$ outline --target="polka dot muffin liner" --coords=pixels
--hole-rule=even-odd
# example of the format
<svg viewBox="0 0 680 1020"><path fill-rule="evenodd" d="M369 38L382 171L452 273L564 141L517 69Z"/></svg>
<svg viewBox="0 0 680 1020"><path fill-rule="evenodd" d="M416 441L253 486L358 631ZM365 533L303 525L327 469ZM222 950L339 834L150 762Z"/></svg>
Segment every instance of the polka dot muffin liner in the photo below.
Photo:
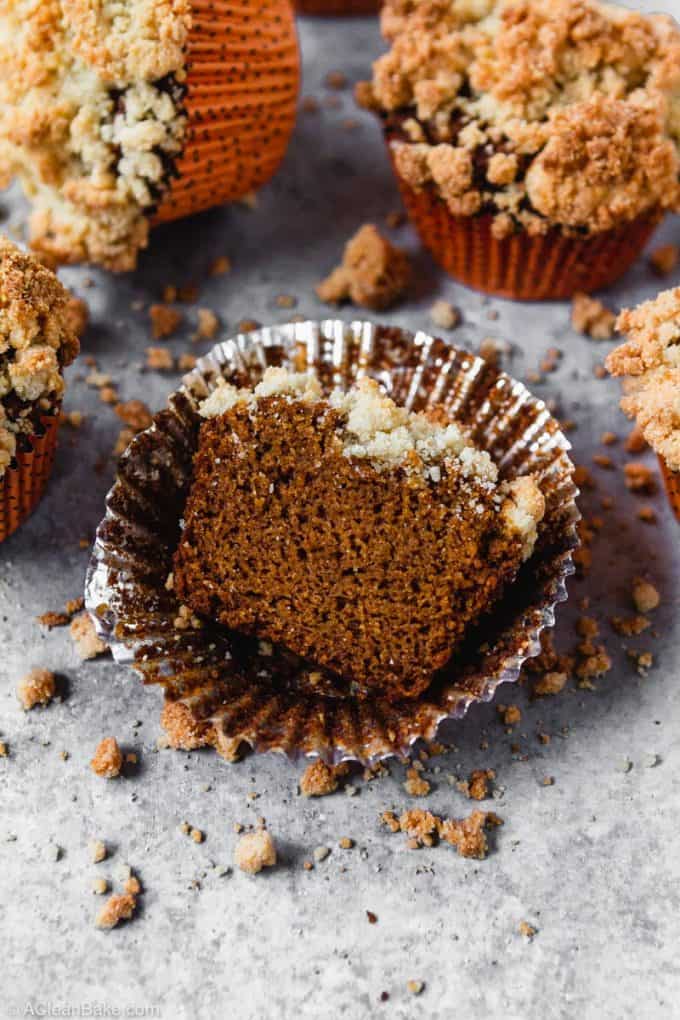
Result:
<svg viewBox="0 0 680 1020"><path fill-rule="evenodd" d="M659 456L659 461L669 500L672 508L678 521L680 522L680 473L670 469L663 457Z"/></svg>
<svg viewBox="0 0 680 1020"><path fill-rule="evenodd" d="M300 77L300 60L293 8L288 0L192 0L192 26L188 37L186 95L183 103L188 119L184 148L176 162L174 177L153 219L157 223L176 219L241 198L266 183L275 173L285 153L295 123Z"/></svg>
<svg viewBox="0 0 680 1020"><path fill-rule="evenodd" d="M444 201L430 189L414 190L397 175L405 208L423 243L440 266L455 279L472 288L499 297L528 301L569 299L579 291L591 292L608 287L626 273L638 258L660 221L660 215L643 216L619 228L588 237L569 237L554 228L544 235L534 236L523 230L499 240L492 234L492 215L465 217L452 215Z"/></svg>
<svg viewBox="0 0 680 1020"><path fill-rule="evenodd" d="M33 435L29 440L29 449L17 452L13 466L9 467L0 481L0 543L13 534L30 515L41 500L50 477L56 452L59 421L58 415L44 416L41 420L44 431L39 435Z"/></svg>
<svg viewBox="0 0 680 1020"><path fill-rule="evenodd" d="M517 681L524 661L540 652L540 632L554 624L556 604L566 599L566 579L572 571L578 513L569 444L543 402L517 382L484 361L431 336L360 322L323 321L282 325L238 335L214 348L183 381L149 429L136 437L120 461L118 479L108 496L106 516L99 527L86 581L86 606L118 662L131 665L147 684L159 686L166 692L163 719L172 745L188 749L208 744L229 759L242 743L258 751L277 751L292 757L320 757L332 764L352 759L369 765L392 755L405 755L419 739L433 740L443 719L460 719L473 702L491 700L500 684ZM180 535L200 426L199 405L223 377L239 386L255 386L268 364L315 372L325 393L337 386L347 388L365 374L377 379L397 402L414 411L440 406L469 429L473 442L489 451L504 479L534 472L548 506L535 551L508 592L467 638L464 646L420 697L391 704L383 698L355 700L346 681L297 657L281 646L262 644L215 623L183 613L169 580Z"/></svg>
<svg viewBox="0 0 680 1020"><path fill-rule="evenodd" d="M295 6L298 13L305 15L332 16L377 15L381 6L380 0L295 0Z"/></svg>

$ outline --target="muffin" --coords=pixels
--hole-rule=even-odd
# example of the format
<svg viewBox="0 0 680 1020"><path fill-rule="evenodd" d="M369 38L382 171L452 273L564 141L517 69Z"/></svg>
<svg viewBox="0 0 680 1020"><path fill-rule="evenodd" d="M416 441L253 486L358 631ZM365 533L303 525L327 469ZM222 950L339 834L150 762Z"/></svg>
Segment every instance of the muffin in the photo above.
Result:
<svg viewBox="0 0 680 1020"><path fill-rule="evenodd" d="M0 542L12 533L34 508L43 494L53 462L61 401L64 390L63 368L73 361L79 350L69 294L52 273L34 258L23 253L7 240L0 237Z"/></svg>
<svg viewBox="0 0 680 1020"><path fill-rule="evenodd" d="M680 27L667 15L648 15L588 0L386 0L381 27L392 48L374 64L372 82L359 85L358 102L380 114L389 151L407 210L428 249L449 274L480 290L517 299L557 299L607 286L628 270L665 212L680 208Z"/></svg>
<svg viewBox="0 0 680 1020"><path fill-rule="evenodd" d="M455 653L475 623L493 606L533 550L546 505L538 485L529 475L503 483L489 454L474 448L457 424L401 409L368 378L346 392L336 389L324 398L316 376L270 367L254 390L221 383L200 407L204 419L173 572L175 593L189 609L232 630L283 646L298 656L341 677L360 698L379 694L391 700L419 696Z"/></svg>
<svg viewBox="0 0 680 1020"><path fill-rule="evenodd" d="M299 74L299 60L293 14L288 0L248 0L238 5L200 0L132 0L124 5L105 0L8 0L0 6L0 177L5 184L17 175L33 207L29 228L32 247L59 262L94 262L116 271L133 269L153 223L181 217L248 194L271 178L283 156L294 124Z"/></svg>
<svg viewBox="0 0 680 1020"><path fill-rule="evenodd" d="M660 293L656 299L642 304L635 309L623 311L617 322L617 329L628 337L627 341L610 353L606 366L613 375L623 377L625 394L620 404L628 417L635 418L646 440L658 455L673 508L680 520L680 287Z"/></svg>

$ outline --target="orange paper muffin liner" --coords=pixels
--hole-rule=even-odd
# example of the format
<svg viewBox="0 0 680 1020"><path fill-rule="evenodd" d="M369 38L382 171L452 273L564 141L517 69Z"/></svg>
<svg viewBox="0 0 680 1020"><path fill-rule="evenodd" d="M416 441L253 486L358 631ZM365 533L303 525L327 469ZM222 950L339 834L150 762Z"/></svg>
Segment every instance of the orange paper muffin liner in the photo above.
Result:
<svg viewBox="0 0 680 1020"><path fill-rule="evenodd" d="M523 230L502 239L493 237L491 215L464 217L452 215L443 200L429 189L415 191L397 176L405 207L425 246L443 269L457 280L477 290L500 297L527 301L568 299L581 290L589 293L609 286L626 273L639 256L660 221L659 214L647 214L619 228L588 237L568 237L555 228L544 235L532 236Z"/></svg>
<svg viewBox="0 0 680 1020"><path fill-rule="evenodd" d="M192 0L192 24L188 41L186 93L184 105L188 120L183 152L175 164L175 175L154 217L156 223L177 219L240 198L266 183L274 174L284 156L295 122L300 76L300 61L293 9L289 0Z"/></svg>
<svg viewBox="0 0 680 1020"><path fill-rule="evenodd" d="M35 435L30 438L31 450L16 453L16 466L8 469L0 482L0 543L14 533L37 506L45 491L52 469L56 450L59 421L58 416L45 416L41 420L45 430L42 435Z"/></svg>
<svg viewBox="0 0 680 1020"><path fill-rule="evenodd" d="M334 16L370 15L378 13L381 5L380 0L295 0L295 7L298 13L305 15Z"/></svg>
<svg viewBox="0 0 680 1020"><path fill-rule="evenodd" d="M664 458L659 455L659 460L666 488L670 503L678 521L680 521L680 472L673 471L668 466Z"/></svg>

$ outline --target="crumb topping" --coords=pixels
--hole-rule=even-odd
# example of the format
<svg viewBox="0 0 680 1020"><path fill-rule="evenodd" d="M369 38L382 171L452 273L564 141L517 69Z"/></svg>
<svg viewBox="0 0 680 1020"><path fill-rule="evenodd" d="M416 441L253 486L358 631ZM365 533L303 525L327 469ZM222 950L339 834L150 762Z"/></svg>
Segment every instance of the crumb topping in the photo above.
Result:
<svg viewBox="0 0 680 1020"><path fill-rule="evenodd" d="M108 737L101 740L90 763L90 767L95 774L103 778L110 779L119 777L123 764L123 756L117 741L114 737Z"/></svg>
<svg viewBox="0 0 680 1020"><path fill-rule="evenodd" d="M11 464L16 452L18 437L32 435L40 425L41 417L58 409L65 388L62 369L73 361L79 350L79 341L69 314L70 295L53 273L34 258L22 252L7 239L0 237L0 479Z"/></svg>
<svg viewBox="0 0 680 1020"><path fill-rule="evenodd" d="M141 0L131 5L110 0L17 0L0 5L0 178L19 177L33 205L30 227L33 246L59 261L95 261L115 270L133 269L138 250L148 242L148 215L167 186L173 158L181 151L186 121L182 106L186 40L190 22L189 0Z"/></svg>
<svg viewBox="0 0 680 1020"><path fill-rule="evenodd" d="M56 691L56 679L52 672L43 668L34 668L22 678L17 687L17 695L24 710L29 711L37 705L46 705L54 698Z"/></svg>
<svg viewBox="0 0 680 1020"><path fill-rule="evenodd" d="M635 418L644 438L657 453L662 456L671 470L680 472L680 287L660 293L656 299L646 302L634 309L623 311L617 322L617 329L629 338L607 357L607 367L613 375L624 377L624 396L621 401L622 408L629 417Z"/></svg>
<svg viewBox="0 0 680 1020"><path fill-rule="evenodd" d="M348 300L357 305L375 310L383 310L395 304L404 294L411 282L412 274L410 262L406 253L393 245L381 235L374 225L366 224L350 239L345 248L342 263L324 280L316 288L317 296L326 303L337 304Z"/></svg>
<svg viewBox="0 0 680 1020"><path fill-rule="evenodd" d="M392 48L374 64L373 79L358 89L359 102L382 113L397 172L414 188L434 187L455 216L492 212L496 234L503 236L520 226L539 234L556 225L567 231L601 232L656 211L680 206L680 29L668 15L646 15L594 0L386 0L381 27Z"/></svg>
<svg viewBox="0 0 680 1020"><path fill-rule="evenodd" d="M243 871L250 874L257 874L265 868L273 867L277 861L276 851L273 839L267 830L262 829L242 836L235 847L234 858L236 866Z"/></svg>

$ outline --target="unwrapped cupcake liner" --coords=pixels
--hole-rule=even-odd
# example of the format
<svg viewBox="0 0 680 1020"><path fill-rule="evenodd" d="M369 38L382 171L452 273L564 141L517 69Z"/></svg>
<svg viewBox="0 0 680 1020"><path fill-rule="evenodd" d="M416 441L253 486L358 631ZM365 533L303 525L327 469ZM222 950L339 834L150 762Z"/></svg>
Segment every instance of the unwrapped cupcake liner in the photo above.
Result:
<svg viewBox="0 0 680 1020"><path fill-rule="evenodd" d="M453 216L445 202L430 187L415 191L396 173L406 210L424 245L443 269L455 279L477 290L500 297L526 301L568 299L581 290L589 293L607 287L623 276L638 258L660 221L658 213L644 215L618 228L587 237L568 236L553 228L544 235L533 236L523 229L501 239L493 236L493 215Z"/></svg>
<svg viewBox="0 0 680 1020"><path fill-rule="evenodd" d="M283 158L294 127L300 78L300 61L294 15L290 0L192 0L192 23L188 40L186 93L184 105L188 120L183 151L175 164L175 175L155 215L155 222L169 221L243 197L267 182L273 176Z"/></svg>
<svg viewBox="0 0 680 1020"><path fill-rule="evenodd" d="M226 757L242 742L259 751L280 751L292 757L318 756L331 763L352 759L369 764L392 755L404 755L418 738L433 740L442 720L462 717L471 703L490 700L501 683L517 681L524 660L539 653L541 631L554 624L556 604L566 599L566 579L572 571L578 513L569 444L543 402L530 394L526 388L483 360L431 336L360 322L328 320L272 327L237 336L215 347L186 378L148 429L135 438L121 460L117 480L107 499L107 513L98 530L86 582L86 605L118 662L130 664L148 684L163 685L166 695L165 718L174 717L176 746L215 745ZM355 701L338 678L278 647L242 636L182 611L169 579L180 534L200 425L198 406L223 377L239 386L254 386L269 364L316 372L325 393L337 386L348 388L361 376L372 375L398 403L415 412L439 405L469 429L472 441L490 452L504 478L535 472L548 508L534 553L504 597L467 638L464 647L420 698L391 703L381 697Z"/></svg>
<svg viewBox="0 0 680 1020"><path fill-rule="evenodd" d="M381 6L381 0L295 0L295 7L298 13L305 15L330 16L376 15L379 11Z"/></svg>
<svg viewBox="0 0 680 1020"><path fill-rule="evenodd" d="M680 472L674 471L670 468L663 457L659 456L659 460L669 501L678 521L680 521Z"/></svg>
<svg viewBox="0 0 680 1020"><path fill-rule="evenodd" d="M0 542L12 535L32 512L42 498L52 471L57 444L59 421L58 415L42 416L41 423L44 431L29 438L28 442L30 449L17 451L14 464L7 469L0 481Z"/></svg>

